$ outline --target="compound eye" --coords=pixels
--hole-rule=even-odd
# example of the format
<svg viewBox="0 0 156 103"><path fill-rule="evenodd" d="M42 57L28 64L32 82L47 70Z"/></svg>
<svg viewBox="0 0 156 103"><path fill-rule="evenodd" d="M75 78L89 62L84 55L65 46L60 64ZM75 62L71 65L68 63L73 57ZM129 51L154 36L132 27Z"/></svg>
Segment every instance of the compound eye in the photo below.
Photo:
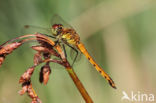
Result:
<svg viewBox="0 0 156 103"><path fill-rule="evenodd" d="M52 27L53 29L57 29L59 27L58 24L54 24Z"/></svg>
<svg viewBox="0 0 156 103"><path fill-rule="evenodd" d="M62 26L61 26L57 29L62 29Z"/></svg>

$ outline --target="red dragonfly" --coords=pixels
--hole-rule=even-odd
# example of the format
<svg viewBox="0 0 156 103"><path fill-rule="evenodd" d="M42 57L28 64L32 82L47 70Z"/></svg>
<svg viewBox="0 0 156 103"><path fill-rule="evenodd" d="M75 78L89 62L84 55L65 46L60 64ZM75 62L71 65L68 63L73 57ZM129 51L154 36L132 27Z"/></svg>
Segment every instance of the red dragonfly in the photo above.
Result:
<svg viewBox="0 0 156 103"><path fill-rule="evenodd" d="M51 37L56 39L56 43L64 45L63 46L63 48L65 44L66 45L73 49L77 54L75 57L74 61L72 62L74 63L77 57L78 53L78 51L79 51L84 54L89 61L95 68L108 82L112 87L116 89L115 83L113 81L109 75L100 67L90 55L84 45L80 40L80 37L75 30L60 17L61 16L55 15L57 16L54 16L52 24L51 31L53 36L51 36Z"/></svg>
<svg viewBox="0 0 156 103"><path fill-rule="evenodd" d="M85 56L94 67L108 82L112 87L116 89L115 83L114 82L108 74L98 65L88 52L83 43L81 42L80 37L73 27L71 26L63 20L60 16L56 15L54 15L53 19L52 17L52 22L51 26L52 25L50 29L34 26L28 25L24 26L27 28L30 26L34 28L38 28L38 30L42 30L41 29L45 31L49 31L50 32L46 32L45 36L46 35L49 37L54 38L56 45L62 45L63 48L66 56L67 56L66 54L65 45L69 46L72 49L76 52L76 55L73 61L72 65L72 67L77 58L79 51L85 55ZM46 34L51 34L49 35Z"/></svg>

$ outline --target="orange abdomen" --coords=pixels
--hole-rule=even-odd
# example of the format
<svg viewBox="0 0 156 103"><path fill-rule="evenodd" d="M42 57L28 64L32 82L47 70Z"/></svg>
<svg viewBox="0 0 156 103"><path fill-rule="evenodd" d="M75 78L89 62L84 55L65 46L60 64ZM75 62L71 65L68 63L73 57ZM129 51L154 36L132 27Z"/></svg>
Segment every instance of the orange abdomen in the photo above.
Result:
<svg viewBox="0 0 156 103"><path fill-rule="evenodd" d="M84 54L89 61L101 75L107 80L112 87L116 89L115 83L114 82L108 74L98 65L90 55L83 44L81 42L77 44L77 48Z"/></svg>

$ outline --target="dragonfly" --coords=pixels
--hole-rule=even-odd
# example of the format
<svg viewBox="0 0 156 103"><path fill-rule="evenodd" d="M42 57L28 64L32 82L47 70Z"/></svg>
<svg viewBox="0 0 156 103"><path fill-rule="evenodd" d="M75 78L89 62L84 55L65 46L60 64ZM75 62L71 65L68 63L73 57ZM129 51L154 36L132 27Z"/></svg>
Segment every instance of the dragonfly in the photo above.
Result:
<svg viewBox="0 0 156 103"><path fill-rule="evenodd" d="M84 54L84 55L93 66L101 75L103 77L107 80L111 87L114 87L112 88L116 89L115 83L114 82L108 74L98 65L89 53L83 43L81 42L80 37L79 35L73 27L65 21L58 15L54 15L51 22L51 28L46 28L30 25L26 25L26 29L27 27L38 28L38 30L44 29L46 32L47 33L43 34L47 36L55 39L55 45L62 45L63 49L65 53L66 58L67 56L65 46L66 45L72 49L76 52L76 55L73 60L72 67L75 62L77 58L79 51L83 54Z"/></svg>
<svg viewBox="0 0 156 103"><path fill-rule="evenodd" d="M107 80L111 87L114 87L112 88L116 89L115 83L114 82L108 74L98 65L89 53L83 43L81 42L80 37L74 28L64 21L60 16L56 15L53 18L51 29L52 35L52 36L50 37L55 38L56 42L56 44L62 43L63 44L64 52L65 50L64 44L68 46L76 52L77 54L74 59L73 62L74 63L77 57L78 53L79 50L83 55L84 53L84 55L93 66L101 75L103 77Z"/></svg>

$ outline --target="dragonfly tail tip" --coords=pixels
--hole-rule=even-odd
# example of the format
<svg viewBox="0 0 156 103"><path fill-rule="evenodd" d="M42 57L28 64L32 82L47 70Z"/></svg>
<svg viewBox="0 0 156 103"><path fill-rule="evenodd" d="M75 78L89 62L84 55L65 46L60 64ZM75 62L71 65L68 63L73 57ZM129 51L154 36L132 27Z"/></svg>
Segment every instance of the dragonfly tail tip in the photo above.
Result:
<svg viewBox="0 0 156 103"><path fill-rule="evenodd" d="M117 87L116 87L114 82L110 77L110 80L108 80L109 83L112 88L117 89Z"/></svg>
<svg viewBox="0 0 156 103"><path fill-rule="evenodd" d="M117 89L117 87L115 86L111 86L115 89Z"/></svg>

